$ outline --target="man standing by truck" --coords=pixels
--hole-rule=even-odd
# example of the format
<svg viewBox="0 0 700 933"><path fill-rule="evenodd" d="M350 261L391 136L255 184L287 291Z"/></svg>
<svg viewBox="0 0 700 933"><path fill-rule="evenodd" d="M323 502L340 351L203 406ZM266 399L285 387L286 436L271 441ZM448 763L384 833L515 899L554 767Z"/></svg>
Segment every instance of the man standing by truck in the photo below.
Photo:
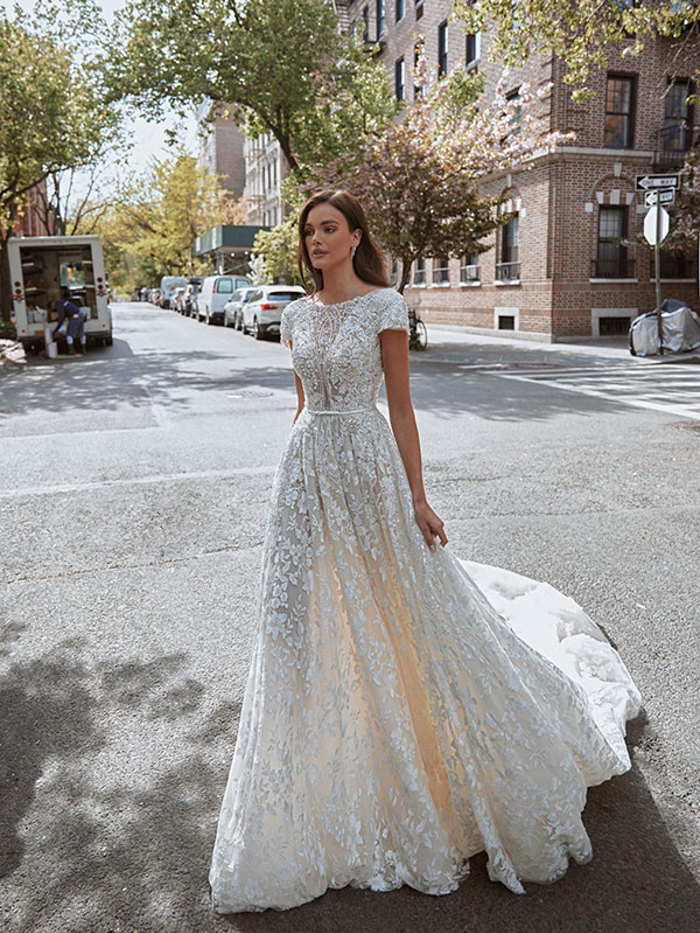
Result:
<svg viewBox="0 0 700 933"><path fill-rule="evenodd" d="M59 331L64 332L62 328L65 323L65 334L69 352L75 357L82 357L86 350L86 337L84 328L85 320L85 313L70 300L70 294L67 288L61 287L61 298L55 302L55 309L58 316L56 328L53 333L54 339ZM74 350L74 341L77 336L80 341L82 353Z"/></svg>

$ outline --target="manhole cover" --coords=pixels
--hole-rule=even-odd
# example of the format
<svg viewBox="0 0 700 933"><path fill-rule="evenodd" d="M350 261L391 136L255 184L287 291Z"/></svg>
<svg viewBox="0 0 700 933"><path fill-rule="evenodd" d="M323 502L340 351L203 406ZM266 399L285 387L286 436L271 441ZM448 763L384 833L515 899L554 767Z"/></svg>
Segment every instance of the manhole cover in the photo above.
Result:
<svg viewBox="0 0 700 933"><path fill-rule="evenodd" d="M234 393L226 393L227 397L232 398L259 398L268 397L273 395L272 391L268 390L248 389L243 389Z"/></svg>

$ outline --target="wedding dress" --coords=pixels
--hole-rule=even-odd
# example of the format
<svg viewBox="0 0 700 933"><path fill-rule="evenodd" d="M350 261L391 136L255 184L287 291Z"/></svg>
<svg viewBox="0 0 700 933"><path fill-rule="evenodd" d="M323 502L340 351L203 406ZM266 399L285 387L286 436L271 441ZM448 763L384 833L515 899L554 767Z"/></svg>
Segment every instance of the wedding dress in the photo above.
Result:
<svg viewBox="0 0 700 933"><path fill-rule="evenodd" d="M405 884L432 895L452 893L469 871L468 857L485 850L489 877L522 895L524 882L551 883L565 874L570 858L585 864L593 853L581 816L588 788L630 769L624 725L641 710L641 696L616 650L576 603L548 585L499 568L458 559L447 544L431 553L414 518L411 492L391 427L375 405L382 377L380 330L409 329L406 303L394 289L379 289L330 307L308 297L290 303L282 312L281 339L292 346L293 367L304 385L305 406L294 424L274 479L263 552L258 626L233 759L220 815L210 875L213 903L219 913L291 908L346 884L385 892Z"/></svg>

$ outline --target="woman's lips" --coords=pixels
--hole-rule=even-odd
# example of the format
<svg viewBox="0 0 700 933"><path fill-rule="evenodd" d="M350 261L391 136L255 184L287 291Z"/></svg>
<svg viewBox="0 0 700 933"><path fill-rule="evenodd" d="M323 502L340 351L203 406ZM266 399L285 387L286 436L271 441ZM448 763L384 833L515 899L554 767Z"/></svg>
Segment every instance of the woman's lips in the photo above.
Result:
<svg viewBox="0 0 700 933"><path fill-rule="evenodd" d="M311 256L312 254L312 258L319 258L326 255L328 253L325 251L312 251Z"/></svg>

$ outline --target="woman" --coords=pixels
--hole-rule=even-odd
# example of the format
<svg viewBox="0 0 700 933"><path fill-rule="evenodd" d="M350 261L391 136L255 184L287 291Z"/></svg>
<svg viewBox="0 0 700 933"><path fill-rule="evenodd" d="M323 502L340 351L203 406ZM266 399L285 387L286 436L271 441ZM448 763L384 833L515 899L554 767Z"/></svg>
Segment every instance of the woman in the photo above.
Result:
<svg viewBox="0 0 700 933"><path fill-rule="evenodd" d="M523 894L522 881L549 883L565 874L570 856L582 864L592 857L591 843L580 818L588 787L630 769L624 723L639 712L642 699L616 651L578 605L552 588L501 569L462 561L451 554L442 521L428 504L422 482L420 446L409 392L408 317L405 301L386 281L383 258L372 240L361 205L346 191L324 191L309 199L300 216L300 271L313 277L314 293L288 305L282 315L281 339L291 347L298 401L293 429L275 476L263 554L260 619L232 765L220 816L210 876L214 904L219 913L291 908L345 884L385 891L406 884L428 894L449 894L468 873L468 857L485 849L489 877ZM375 406L381 379L385 379L391 427Z"/></svg>

